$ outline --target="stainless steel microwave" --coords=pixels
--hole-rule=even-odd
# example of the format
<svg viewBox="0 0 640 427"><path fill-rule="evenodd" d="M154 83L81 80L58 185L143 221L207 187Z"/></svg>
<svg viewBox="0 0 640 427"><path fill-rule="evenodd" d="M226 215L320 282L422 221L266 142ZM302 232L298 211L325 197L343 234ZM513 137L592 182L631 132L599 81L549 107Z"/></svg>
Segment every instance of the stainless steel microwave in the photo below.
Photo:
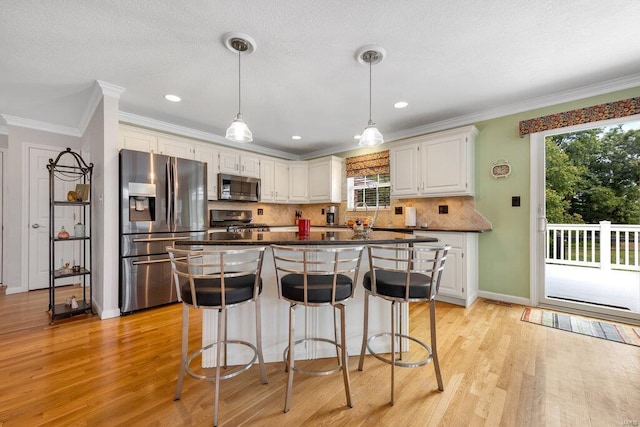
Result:
<svg viewBox="0 0 640 427"><path fill-rule="evenodd" d="M260 192L261 186L260 179L219 173L218 176L218 200L254 202L260 201Z"/></svg>

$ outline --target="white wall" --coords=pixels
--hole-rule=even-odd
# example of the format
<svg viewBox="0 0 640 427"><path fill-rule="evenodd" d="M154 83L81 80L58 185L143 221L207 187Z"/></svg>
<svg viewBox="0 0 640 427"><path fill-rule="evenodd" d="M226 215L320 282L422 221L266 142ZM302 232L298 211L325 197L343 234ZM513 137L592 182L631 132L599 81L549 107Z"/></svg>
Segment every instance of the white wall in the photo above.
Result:
<svg viewBox="0 0 640 427"><path fill-rule="evenodd" d="M3 238L4 256L4 277L3 284L7 285L7 294L22 292L28 290L28 275L29 197L29 185L28 168L29 164L28 147L33 146L47 147L62 150L66 148L79 149L81 142L79 138L9 125L9 129L5 162L4 199L4 234Z"/></svg>

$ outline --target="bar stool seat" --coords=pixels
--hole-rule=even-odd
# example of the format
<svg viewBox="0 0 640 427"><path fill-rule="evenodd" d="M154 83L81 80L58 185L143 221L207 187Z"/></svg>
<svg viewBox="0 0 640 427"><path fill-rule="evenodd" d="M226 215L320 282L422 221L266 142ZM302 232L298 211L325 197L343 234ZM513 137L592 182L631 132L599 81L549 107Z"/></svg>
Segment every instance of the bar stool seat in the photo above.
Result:
<svg viewBox="0 0 640 427"><path fill-rule="evenodd" d="M348 406L352 408L349 376L345 326L345 301L353 296L364 246L332 247L315 248L309 247L272 245L276 276L280 298L289 302L289 334L288 345L282 354L288 373L288 378L284 412L289 412L291 404L294 372L320 376L342 371L346 397ZM309 336L295 340L295 309L301 306L306 308L329 306L333 307L333 339L323 337ZM329 343L336 348L337 366L323 370L300 369L295 362L295 346L309 341ZM340 340L336 321L336 309L340 315Z"/></svg>
<svg viewBox="0 0 640 427"><path fill-rule="evenodd" d="M218 425L219 396L220 381L231 378L249 369L258 360L263 385L267 383L267 376L262 352L261 333L260 295L262 290L261 273L265 247L254 247L243 249L223 250L205 246L204 248L188 249L166 248L170 256L174 282L177 289L179 300L183 302L182 325L182 343L179 373L174 400L180 400L185 373L199 380L215 382L214 407L214 425ZM189 336L189 309L217 310L217 334L215 342L201 347L190 353L188 348ZM256 344L227 338L227 309L253 301L255 306L255 318ZM205 375L195 372L190 365L194 359L209 349L215 349L216 355L215 375ZM248 362L227 369L227 347L231 344L245 346L251 350L252 356ZM224 365L225 373L221 372Z"/></svg>
<svg viewBox="0 0 640 427"><path fill-rule="evenodd" d="M364 367L364 357L367 350L377 359L391 365L391 406L395 401L395 366L413 368L425 365L433 361L439 390L444 390L437 352L436 339L435 298L439 289L441 276L450 246L437 247L429 246L420 246L400 247L396 245L367 245L370 269L364 276L363 285L365 292L364 331L358 370L362 371ZM431 346L411 336L402 333L402 325L396 330L396 321L398 306L418 301L429 302ZM391 331L368 336L368 312L370 296L378 297L391 302ZM426 351L426 358L415 362L406 362L402 360L402 340L414 342ZM373 350L372 342L383 337L390 337L391 353L388 358ZM399 355L395 356L397 340L400 345Z"/></svg>

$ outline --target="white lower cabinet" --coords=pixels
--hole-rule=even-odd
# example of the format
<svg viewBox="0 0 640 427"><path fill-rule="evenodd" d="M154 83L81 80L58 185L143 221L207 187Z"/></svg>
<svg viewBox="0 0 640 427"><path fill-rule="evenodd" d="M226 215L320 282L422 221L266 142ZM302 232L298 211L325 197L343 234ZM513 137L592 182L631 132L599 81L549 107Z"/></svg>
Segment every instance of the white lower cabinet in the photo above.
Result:
<svg viewBox="0 0 640 427"><path fill-rule="evenodd" d="M478 295L478 238L477 233L463 232L444 232L414 231L414 235L434 237L439 241L429 244L420 244L436 246L448 244L452 247L448 254L441 280L437 300L469 307L474 302Z"/></svg>

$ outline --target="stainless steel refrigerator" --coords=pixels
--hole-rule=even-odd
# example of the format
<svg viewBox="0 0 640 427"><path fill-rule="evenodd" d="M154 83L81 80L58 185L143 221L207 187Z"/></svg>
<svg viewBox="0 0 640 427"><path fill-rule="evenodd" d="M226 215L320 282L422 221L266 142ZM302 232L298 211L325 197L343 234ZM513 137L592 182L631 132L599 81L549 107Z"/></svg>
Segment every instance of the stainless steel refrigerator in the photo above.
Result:
<svg viewBox="0 0 640 427"><path fill-rule="evenodd" d="M166 247L172 245L174 240L189 237L203 238L207 232L207 164L201 162L155 154L126 150L120 150L120 278L119 301L121 313L126 314L134 311L177 301L177 294L172 279L170 262Z"/></svg>

